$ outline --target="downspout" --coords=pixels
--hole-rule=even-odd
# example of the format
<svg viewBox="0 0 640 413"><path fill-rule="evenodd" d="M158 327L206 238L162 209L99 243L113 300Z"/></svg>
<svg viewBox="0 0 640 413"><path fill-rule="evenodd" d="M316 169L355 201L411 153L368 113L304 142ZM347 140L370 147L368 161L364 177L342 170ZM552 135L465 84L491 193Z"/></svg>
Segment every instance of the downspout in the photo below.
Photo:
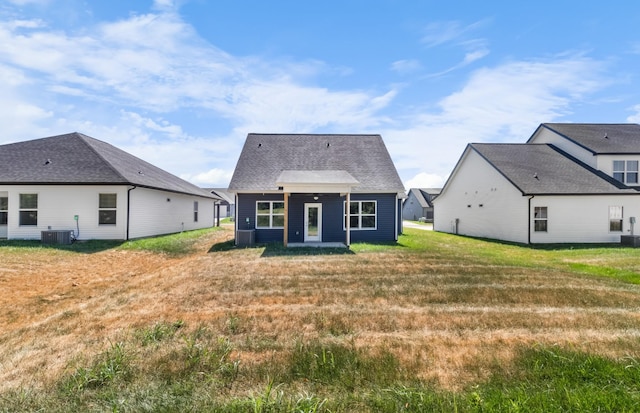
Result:
<svg viewBox="0 0 640 413"><path fill-rule="evenodd" d="M530 196L528 199L528 243L530 246L531 242L531 200L536 196Z"/></svg>
<svg viewBox="0 0 640 413"><path fill-rule="evenodd" d="M126 232L126 236L125 240L129 240L130 220L130 192L138 187L134 185L134 186L128 189L127 194L127 213Z"/></svg>

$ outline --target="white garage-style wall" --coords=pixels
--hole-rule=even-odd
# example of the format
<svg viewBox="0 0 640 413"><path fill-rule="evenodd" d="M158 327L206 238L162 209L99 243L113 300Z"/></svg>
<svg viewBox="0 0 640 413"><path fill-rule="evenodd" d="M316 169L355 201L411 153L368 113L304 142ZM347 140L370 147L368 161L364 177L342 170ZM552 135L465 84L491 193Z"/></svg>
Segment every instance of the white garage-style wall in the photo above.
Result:
<svg viewBox="0 0 640 413"><path fill-rule="evenodd" d="M444 190L434 201L434 229L438 231L470 236L492 238L523 243L528 242L528 227L527 223L528 209L528 198L523 196L510 182L485 160L473 150L467 148L457 167L447 183Z"/></svg>
<svg viewBox="0 0 640 413"><path fill-rule="evenodd" d="M47 230L72 230L78 240L101 239L123 240L129 238L137 238L211 227L214 225L214 199L137 187L118 185L26 185L0 187L0 192L8 197L8 219L5 237L11 239L41 239L41 232ZM38 194L37 214L37 225L20 225L20 194ZM99 224L100 194L116 194L115 224ZM194 207L196 201L198 205L198 218L196 222Z"/></svg>
<svg viewBox="0 0 640 413"><path fill-rule="evenodd" d="M636 195L587 195L583 196L536 196L531 201L532 206L531 219L533 220L534 207L547 207L547 232L536 232L532 223L531 230L531 243L613 243L620 242L621 235L630 235L630 228L629 217L635 217L640 221L640 198ZM622 207L622 231L611 231L609 224L610 217L609 215L610 207ZM640 224L634 226L634 235L640 235Z"/></svg>
<svg viewBox="0 0 640 413"><path fill-rule="evenodd" d="M214 226L214 199L137 187L129 192L130 200L130 213L129 238L137 238L205 228ZM197 201L197 222L195 218L195 205Z"/></svg>
<svg viewBox="0 0 640 413"><path fill-rule="evenodd" d="M8 212L7 237L11 239L41 239L41 231L50 230L73 230L75 235L79 239L124 239L126 232L126 187L120 186L108 186L31 185L27 186L11 186L0 189L8 194ZM117 193L116 225L99 225L98 221L99 209L99 193ZM19 218L20 212L20 194L37 194L37 225L21 226Z"/></svg>

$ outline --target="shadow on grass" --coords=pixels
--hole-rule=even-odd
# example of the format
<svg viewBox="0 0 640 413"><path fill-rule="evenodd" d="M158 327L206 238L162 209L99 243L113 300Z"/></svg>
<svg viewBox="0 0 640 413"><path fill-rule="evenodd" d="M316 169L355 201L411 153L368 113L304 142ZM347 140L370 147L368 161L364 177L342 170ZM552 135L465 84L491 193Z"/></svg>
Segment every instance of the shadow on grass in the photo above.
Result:
<svg viewBox="0 0 640 413"><path fill-rule="evenodd" d="M280 243L270 243L263 245L264 249L261 257L292 256L328 255L352 255L356 253L348 248L317 247L285 247Z"/></svg>
<svg viewBox="0 0 640 413"><path fill-rule="evenodd" d="M124 241L102 240L76 241L71 244L44 244L40 241L36 240L0 240L0 248L13 248L26 249L55 250L60 250L88 254L95 253L115 248L121 245Z"/></svg>
<svg viewBox="0 0 640 413"><path fill-rule="evenodd" d="M476 237L458 234L448 234L454 236L471 240L475 240L490 243L503 245L514 246L536 250L545 250L554 251L573 250L596 249L634 249L635 247L618 243L551 243L527 244L501 240L497 239Z"/></svg>
<svg viewBox="0 0 640 413"><path fill-rule="evenodd" d="M227 240L229 241L220 242L212 245L208 252L211 253L238 250L263 250L261 256L262 257L293 256L326 255L350 255L355 254L352 250L345 248L304 247L286 248L280 243L272 243L260 244L250 247L240 247L236 246L234 240Z"/></svg>
<svg viewBox="0 0 640 413"><path fill-rule="evenodd" d="M238 249L242 249L235 245L235 241L236 240L232 239L227 241L217 243L212 245L208 251L208 253L222 252L234 250Z"/></svg>

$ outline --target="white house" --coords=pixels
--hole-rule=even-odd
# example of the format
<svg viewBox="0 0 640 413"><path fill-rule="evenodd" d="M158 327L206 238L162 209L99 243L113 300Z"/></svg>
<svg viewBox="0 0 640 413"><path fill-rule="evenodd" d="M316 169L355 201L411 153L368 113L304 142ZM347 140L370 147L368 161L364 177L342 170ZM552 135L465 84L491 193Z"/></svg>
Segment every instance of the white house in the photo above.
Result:
<svg viewBox="0 0 640 413"><path fill-rule="evenodd" d="M42 231L73 231L72 236L77 239L110 239L123 240L204 228L213 226L215 197L200 188L111 145L79 133L72 133L63 135L4 145L0 145L0 238L13 239L41 239Z"/></svg>
<svg viewBox="0 0 640 413"><path fill-rule="evenodd" d="M607 243L620 242L621 236L640 233L640 227L634 228L635 219L640 217L639 167L640 159L640 124L568 124L546 123L540 125L525 144L468 144L440 194L434 201L434 229L438 231L524 243Z"/></svg>

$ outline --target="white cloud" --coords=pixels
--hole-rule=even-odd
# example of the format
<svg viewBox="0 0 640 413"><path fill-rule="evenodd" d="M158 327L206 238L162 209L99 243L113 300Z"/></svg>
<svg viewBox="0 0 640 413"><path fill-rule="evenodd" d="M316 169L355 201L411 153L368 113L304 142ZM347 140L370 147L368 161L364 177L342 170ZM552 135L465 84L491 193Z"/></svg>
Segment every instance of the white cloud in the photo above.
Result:
<svg viewBox="0 0 640 413"><path fill-rule="evenodd" d="M215 168L205 172L194 175L183 175L182 178L203 187L220 187L218 186L226 187L231 179L233 172L232 170L226 170Z"/></svg>
<svg viewBox="0 0 640 413"><path fill-rule="evenodd" d="M409 59L407 60L400 60L393 62L391 66L391 70L396 72L400 74L407 74L416 72L421 70L421 65L419 61L415 59Z"/></svg>
<svg viewBox="0 0 640 413"><path fill-rule="evenodd" d="M633 110L635 112L634 114L627 117L627 121L633 123L640 123L640 104L634 106L630 109Z"/></svg>
<svg viewBox="0 0 640 413"><path fill-rule="evenodd" d="M412 188L441 188L444 184L447 178L440 175L421 172L405 182L404 183L406 191Z"/></svg>
<svg viewBox="0 0 640 413"><path fill-rule="evenodd" d="M384 131L387 145L403 178L414 177L422 173L433 174L443 177L448 175L469 142L525 142L539 124L545 122L552 122L570 113L571 105L584 99L604 86L601 76L604 66L600 63L581 56L561 56L556 59L512 62L508 62L493 68L485 68L475 71L463 87L438 102L439 111L427 108L403 119L406 125Z"/></svg>

